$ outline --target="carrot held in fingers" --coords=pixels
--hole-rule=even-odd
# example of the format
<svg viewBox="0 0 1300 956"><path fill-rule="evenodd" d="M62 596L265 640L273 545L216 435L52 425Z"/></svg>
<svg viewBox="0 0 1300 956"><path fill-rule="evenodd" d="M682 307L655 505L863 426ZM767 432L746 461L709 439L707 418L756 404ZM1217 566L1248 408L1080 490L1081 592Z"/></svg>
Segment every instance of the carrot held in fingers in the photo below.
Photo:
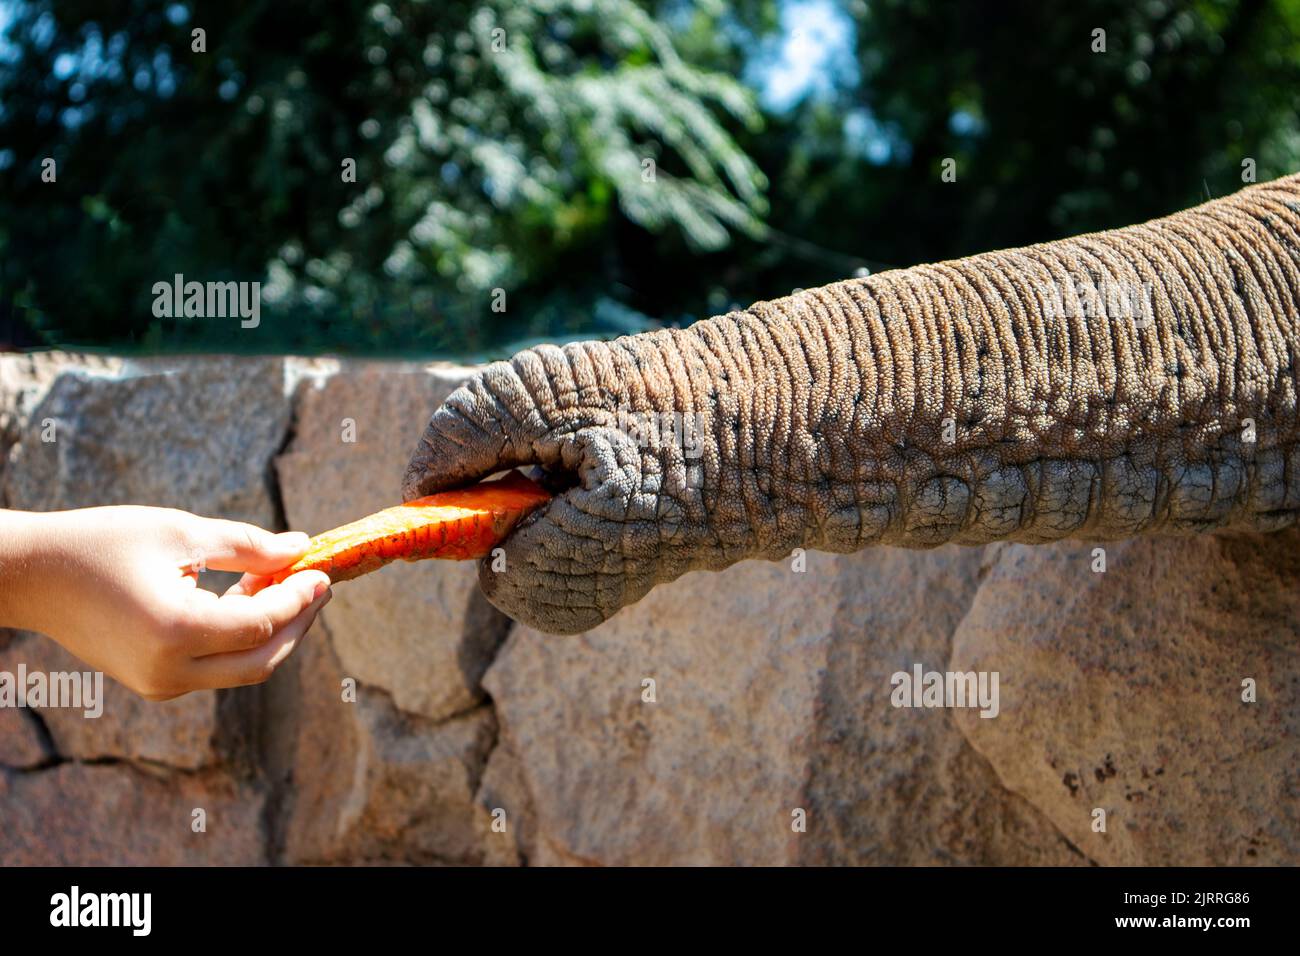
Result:
<svg viewBox="0 0 1300 956"><path fill-rule="evenodd" d="M291 566L272 576L277 584L292 574L304 570L321 570L335 583L369 573L397 559L412 561L434 558L471 559L486 556L526 514L549 501L552 496L537 483L514 471L500 479L420 498L384 510L313 537L307 553Z"/></svg>

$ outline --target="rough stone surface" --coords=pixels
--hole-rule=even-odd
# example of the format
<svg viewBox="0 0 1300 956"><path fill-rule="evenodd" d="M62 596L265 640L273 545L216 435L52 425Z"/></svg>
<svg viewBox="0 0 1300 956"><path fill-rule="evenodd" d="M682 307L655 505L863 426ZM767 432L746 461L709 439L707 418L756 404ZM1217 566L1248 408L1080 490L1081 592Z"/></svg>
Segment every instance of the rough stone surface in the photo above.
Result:
<svg viewBox="0 0 1300 956"><path fill-rule="evenodd" d="M385 689L400 709L438 720L468 710L482 701L480 678L508 629L509 621L487 603L478 590L473 562L428 561L410 564L399 563L338 588L324 615L345 672L360 682ZM432 410L465 378L465 370L443 365L431 370L415 365L369 364L305 389L300 400L293 443L276 462L289 527L315 534L400 502L400 482L411 450Z"/></svg>
<svg viewBox="0 0 1300 956"><path fill-rule="evenodd" d="M299 730L293 754L285 850L287 863L380 862L513 863L512 847L501 837L489 839L489 816L473 800L496 729L492 710L486 706L440 723L398 710L383 690L358 684L354 701L344 700L342 671L327 642L319 640L299 653L294 712Z"/></svg>
<svg viewBox="0 0 1300 956"><path fill-rule="evenodd" d="M33 410L40 402L51 384L62 370L71 368L92 369L111 373L120 367L121 361L116 358L58 352L23 354L0 354L0 506L4 506L4 474L9 451L17 441Z"/></svg>
<svg viewBox="0 0 1300 956"><path fill-rule="evenodd" d="M536 812L528 787L524 764L511 749L508 741L498 740L490 754L479 785L476 801L488 814L494 826L485 842L494 863L513 864L527 861L540 866L546 856L547 847L538 845L535 822Z"/></svg>
<svg viewBox="0 0 1300 956"><path fill-rule="evenodd" d="M50 759L52 753L44 746L36 719L32 714L13 708L0 708L0 767L27 769L44 763Z"/></svg>
<svg viewBox="0 0 1300 956"><path fill-rule="evenodd" d="M219 773L154 775L124 764L96 765L69 763L32 773L0 769L0 866L58 865L253 865L266 862L261 823L263 796L254 788L240 787ZM206 832L194 832L195 808L206 813Z"/></svg>
<svg viewBox="0 0 1300 956"><path fill-rule="evenodd" d="M1001 676L1001 716L991 721L958 714L967 739L990 761L1002 783L1040 808L1054 826L1091 858L1104 864L1295 864L1300 853L1300 530L1272 535L1142 539L1106 545L1106 572L1093 572L1092 545L1067 544L1049 548L1005 547L1001 551L954 640L952 669L999 671ZM1243 703L1243 679L1257 683L1257 703ZM1105 833L1093 832L1094 809L1105 810Z"/></svg>
<svg viewBox="0 0 1300 956"><path fill-rule="evenodd" d="M288 363L278 359L228 359L125 366L119 371L67 369L56 379L23 428L5 476L9 507L40 511L113 504L139 504L182 508L199 514L243 520L271 528L277 523L269 464L287 434L291 408ZM55 441L42 441L41 421L52 419Z"/></svg>
<svg viewBox="0 0 1300 956"><path fill-rule="evenodd" d="M193 770L217 762L212 739L217 727L217 695L211 692L190 694L171 701L156 703L146 702L106 675L103 679L103 703L101 716L87 719L84 710L46 707L38 710L59 756L70 759L91 760L114 758L155 762ZM28 672L85 672L88 667L49 638L36 634L22 634L7 648L0 650L0 670L16 674L19 664L25 664Z"/></svg>
<svg viewBox="0 0 1300 956"><path fill-rule="evenodd" d="M720 576L700 571L660 589L595 630L567 639L518 628L485 679L500 716L503 757L495 755L483 798L531 805L534 818L519 839L531 862L629 864L938 863L1070 863L1081 859L1026 802L1003 791L986 764L968 749L947 712L893 709L890 675L917 662L942 670L948 656L948 637L974 592L980 553L946 549L932 554L883 549L848 557L810 553L804 574L785 563L747 562ZM655 680L655 703L643 701L643 680ZM806 813L807 831L792 832L795 810Z"/></svg>

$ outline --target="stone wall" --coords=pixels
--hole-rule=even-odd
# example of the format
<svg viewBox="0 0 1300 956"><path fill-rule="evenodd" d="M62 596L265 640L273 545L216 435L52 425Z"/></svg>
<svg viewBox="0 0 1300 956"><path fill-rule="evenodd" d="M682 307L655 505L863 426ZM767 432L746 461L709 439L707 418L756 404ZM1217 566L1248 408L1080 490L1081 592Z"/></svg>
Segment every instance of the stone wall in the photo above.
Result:
<svg viewBox="0 0 1300 956"><path fill-rule="evenodd" d="M721 574L692 573L584 635L557 639L513 624L482 600L472 567L443 561L397 566L341 586L297 654L266 685L147 704L108 681L104 716L0 708L0 863L877 864L1300 863L1300 531L1264 537L1160 538L1108 545L1106 573L1094 572L1091 544L808 555L806 569L750 561ZM404 462L429 413L468 372L461 367L271 359L194 359L142 362L55 354L0 357L0 486L6 507L39 510L133 502L316 532L397 501ZM970 710L894 708L892 673L923 669L999 672L1000 714L989 720ZM39 635L0 632L0 669L81 669L63 650ZM195 808L206 811L206 832L191 829ZM1255 703L1241 700L1246 678L1257 686Z"/></svg>

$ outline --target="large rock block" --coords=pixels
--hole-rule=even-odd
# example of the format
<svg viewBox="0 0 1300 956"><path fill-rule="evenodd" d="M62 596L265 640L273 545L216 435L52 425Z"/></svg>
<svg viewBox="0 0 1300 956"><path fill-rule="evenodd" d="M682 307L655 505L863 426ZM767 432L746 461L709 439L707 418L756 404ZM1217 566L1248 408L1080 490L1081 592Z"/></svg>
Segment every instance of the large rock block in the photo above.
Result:
<svg viewBox="0 0 1300 956"><path fill-rule="evenodd" d="M473 800L496 732L493 710L485 706L440 723L398 710L383 690L362 684L355 687L355 700L344 695L344 674L325 639L303 646L294 669L294 686L282 712L298 730L290 755L284 814L284 859L294 863L387 862L476 864L515 862L514 847L498 834L490 834L490 816Z"/></svg>
<svg viewBox="0 0 1300 956"><path fill-rule="evenodd" d="M230 358L128 364L115 371L78 368L62 372L29 415L5 476L9 507L40 511L114 504L137 504L176 507L204 515L248 521L271 528L277 521L269 463L287 435L291 411L292 365L281 359ZM41 423L51 421L52 434Z"/></svg>
<svg viewBox="0 0 1300 956"><path fill-rule="evenodd" d="M1300 853L1300 529L1271 535L1141 539L1106 545L1106 572L1093 572L1092 544L1001 548L968 616L955 634L952 669L1000 672L1001 713L992 721L959 714L966 738L989 760L1004 785L1032 802L1091 859L1108 864L1230 865L1252 863L1295 864ZM1105 811L1105 833L1093 830L1096 810ZM1243 701L1245 681L1255 684L1257 701Z"/></svg>
<svg viewBox="0 0 1300 956"><path fill-rule="evenodd" d="M661 588L594 631L564 639L517 627L484 681L498 709L501 742L491 761L479 799L488 807L499 804L517 821L520 846L531 863L679 864L898 863L1069 863L1081 859L1029 804L1002 789L987 764L969 749L946 711L894 710L890 675L918 663L942 669L950 654L950 635L975 592L980 552L950 548L928 553L882 549L851 556L808 554L807 572L793 573L791 563L746 562L718 575L700 571ZM806 819L806 833L793 829L800 810Z"/></svg>
<svg viewBox="0 0 1300 956"><path fill-rule="evenodd" d="M120 368L121 360L115 358L53 351L28 354L0 354L0 507L6 507L3 490L5 469L9 452L30 420L32 410L39 405L51 385L61 372L74 367L112 374ZM42 424L37 420L38 431Z"/></svg>
<svg viewBox="0 0 1300 956"><path fill-rule="evenodd" d="M220 772L156 776L124 764L94 765L67 763L49 769L27 772L0 769L0 866L256 865L267 862L261 821L264 797L258 789L238 785ZM200 819L205 830L195 832Z"/></svg>
<svg viewBox="0 0 1300 956"><path fill-rule="evenodd" d="M468 710L483 700L479 679L508 631L509 621L487 603L477 587L475 567L469 562L399 563L339 587L324 615L344 671L360 682L389 692L398 708L437 720ZM401 501L401 480L411 453L431 413L470 372L458 367L371 363L346 367L348 372L322 380L301 394L293 442L276 463L289 527L315 534Z"/></svg>

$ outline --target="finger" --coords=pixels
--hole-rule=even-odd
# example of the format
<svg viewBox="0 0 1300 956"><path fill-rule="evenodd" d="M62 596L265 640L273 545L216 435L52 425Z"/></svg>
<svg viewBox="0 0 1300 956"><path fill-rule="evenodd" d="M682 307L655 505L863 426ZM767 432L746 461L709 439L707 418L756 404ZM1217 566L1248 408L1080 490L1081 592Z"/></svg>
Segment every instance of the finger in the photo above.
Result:
<svg viewBox="0 0 1300 956"><path fill-rule="evenodd" d="M253 596L272 583L273 577L269 575L259 575L247 571L241 578L226 591L224 596L240 595Z"/></svg>
<svg viewBox="0 0 1300 956"><path fill-rule="evenodd" d="M194 679L198 687L210 689L227 688L262 683L290 656L313 623L318 613L331 599L333 593L326 591L274 634L271 640L257 648L240 652L212 655L192 662Z"/></svg>
<svg viewBox="0 0 1300 956"><path fill-rule="evenodd" d="M286 567L307 551L310 539L305 533L293 531L277 534L250 524L220 519L200 519L192 532L192 547L204 568L223 571L247 571L259 574L271 574Z"/></svg>
<svg viewBox="0 0 1300 956"><path fill-rule="evenodd" d="M244 651L262 646L306 608L329 592L329 578L320 571L304 571L293 575L280 584L268 586L251 595L230 594L219 597L207 591L194 591L189 608L191 633L187 637L186 649L194 659L216 654Z"/></svg>

